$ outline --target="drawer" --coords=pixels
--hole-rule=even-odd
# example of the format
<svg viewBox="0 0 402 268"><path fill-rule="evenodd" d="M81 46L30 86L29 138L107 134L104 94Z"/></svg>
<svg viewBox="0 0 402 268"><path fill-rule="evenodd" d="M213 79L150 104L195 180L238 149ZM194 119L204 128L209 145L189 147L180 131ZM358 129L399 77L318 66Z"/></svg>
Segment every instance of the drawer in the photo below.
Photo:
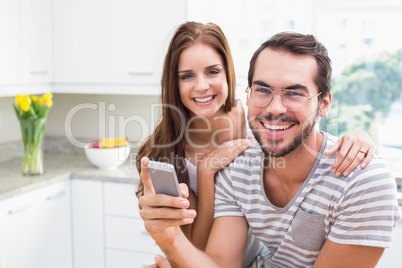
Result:
<svg viewBox="0 0 402 268"><path fill-rule="evenodd" d="M143 223L142 219L109 216L105 216L105 238L106 248L115 249L119 249L139 252L142 253L157 254L161 254L161 250L145 229Z"/></svg>
<svg viewBox="0 0 402 268"><path fill-rule="evenodd" d="M154 254L148 254L133 252L115 250L111 249L106 249L106 268L144 268L150 265L155 263L154 260Z"/></svg>
<svg viewBox="0 0 402 268"><path fill-rule="evenodd" d="M137 188L137 184L120 183L108 182L104 182L104 197L105 215L112 215L128 217L134 217L139 218L139 213L138 200L135 194Z"/></svg>

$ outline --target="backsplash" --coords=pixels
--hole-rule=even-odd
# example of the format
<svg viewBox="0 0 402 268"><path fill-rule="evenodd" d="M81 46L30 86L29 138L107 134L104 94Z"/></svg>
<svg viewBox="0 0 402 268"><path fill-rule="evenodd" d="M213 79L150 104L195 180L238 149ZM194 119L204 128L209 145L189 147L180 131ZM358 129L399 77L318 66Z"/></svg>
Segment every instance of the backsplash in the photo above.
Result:
<svg viewBox="0 0 402 268"><path fill-rule="evenodd" d="M59 137L45 136L43 141L44 151L45 153L48 152L64 154L84 154L83 148L79 148L70 143L67 139L63 137ZM18 141L16 141L5 143L0 144L0 163L22 157L23 153L23 147L22 143L19 139ZM86 142L90 142L93 140L87 140Z"/></svg>

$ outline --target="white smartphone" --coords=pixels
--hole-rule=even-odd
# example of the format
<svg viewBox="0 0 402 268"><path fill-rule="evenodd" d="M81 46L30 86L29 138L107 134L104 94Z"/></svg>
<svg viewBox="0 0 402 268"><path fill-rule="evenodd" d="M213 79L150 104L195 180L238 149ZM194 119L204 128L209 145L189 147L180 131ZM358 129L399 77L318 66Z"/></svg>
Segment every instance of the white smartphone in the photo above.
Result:
<svg viewBox="0 0 402 268"><path fill-rule="evenodd" d="M149 161L148 165L147 165L153 185L156 194L165 194L173 196L182 197L180 188L176 173L173 165L172 164L155 161Z"/></svg>

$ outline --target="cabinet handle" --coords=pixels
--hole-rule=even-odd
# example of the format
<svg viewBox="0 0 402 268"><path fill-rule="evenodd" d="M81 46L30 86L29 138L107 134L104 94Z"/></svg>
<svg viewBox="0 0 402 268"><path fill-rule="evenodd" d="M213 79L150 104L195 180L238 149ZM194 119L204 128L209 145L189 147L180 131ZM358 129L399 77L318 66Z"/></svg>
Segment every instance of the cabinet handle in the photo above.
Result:
<svg viewBox="0 0 402 268"><path fill-rule="evenodd" d="M31 206L28 204L24 204L26 205L23 205L19 207L12 209L8 211L8 214L15 214L23 211L29 208Z"/></svg>
<svg viewBox="0 0 402 268"><path fill-rule="evenodd" d="M39 70L37 71L30 71L31 75L47 75L48 73L48 71L44 70Z"/></svg>
<svg viewBox="0 0 402 268"><path fill-rule="evenodd" d="M50 201L58 198L62 196L67 192L64 191L59 192L57 193L46 197L46 200Z"/></svg>
<svg viewBox="0 0 402 268"><path fill-rule="evenodd" d="M154 73L150 71L147 72L147 71L142 72L140 71L129 71L128 74L132 76L145 75L151 75Z"/></svg>

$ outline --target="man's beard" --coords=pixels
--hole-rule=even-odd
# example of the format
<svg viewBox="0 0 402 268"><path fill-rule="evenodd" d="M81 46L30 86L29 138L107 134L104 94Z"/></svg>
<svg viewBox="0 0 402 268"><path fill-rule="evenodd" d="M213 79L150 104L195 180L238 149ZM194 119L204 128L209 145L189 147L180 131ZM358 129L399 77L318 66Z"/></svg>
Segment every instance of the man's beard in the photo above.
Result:
<svg viewBox="0 0 402 268"><path fill-rule="evenodd" d="M270 145L275 148L283 139L277 140L269 140L270 144L264 144L263 139L264 132L259 129L253 128L251 123L250 126L255 138L261 146L266 155L272 157L283 157L295 150L307 139L314 129L317 122L318 114L319 110L317 109L314 114L310 115L309 118L314 117L312 121L308 120L303 124L305 125L300 133L293 140L290 144L279 151L271 151L268 149ZM300 124L298 120L289 118L283 115L282 116L276 117L271 114L263 117L261 116L257 116L254 121L263 120L274 120L287 122L291 122L296 124Z"/></svg>

